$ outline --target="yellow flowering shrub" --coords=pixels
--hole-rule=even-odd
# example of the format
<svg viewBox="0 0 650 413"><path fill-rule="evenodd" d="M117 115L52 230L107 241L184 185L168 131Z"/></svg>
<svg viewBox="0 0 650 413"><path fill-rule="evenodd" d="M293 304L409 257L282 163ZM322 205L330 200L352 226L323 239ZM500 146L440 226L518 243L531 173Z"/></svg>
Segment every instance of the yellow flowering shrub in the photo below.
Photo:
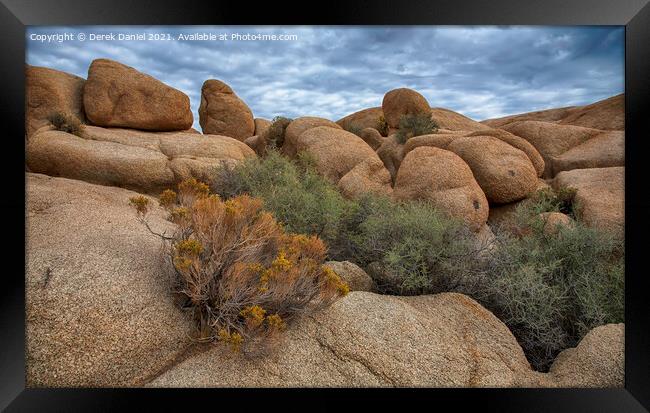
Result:
<svg viewBox="0 0 650 413"><path fill-rule="evenodd" d="M131 197L129 200L131 205L136 209L137 213L141 216L145 215L148 211L149 199L144 196L140 195L135 197Z"/></svg>
<svg viewBox="0 0 650 413"><path fill-rule="evenodd" d="M263 210L261 200L243 194L225 201L210 192L206 185L193 178L178 185L178 192L167 190L161 193L159 201L169 212L169 219L177 225L177 231L170 239L169 258L177 276L177 291L186 298L184 307L193 312L198 340L226 344L233 350L253 354L262 349L283 331L295 316L315 311L328 305L348 291L347 285L331 270L322 265L326 257L327 247L318 237L286 233L270 213ZM148 199L131 200L137 211L147 208Z"/></svg>

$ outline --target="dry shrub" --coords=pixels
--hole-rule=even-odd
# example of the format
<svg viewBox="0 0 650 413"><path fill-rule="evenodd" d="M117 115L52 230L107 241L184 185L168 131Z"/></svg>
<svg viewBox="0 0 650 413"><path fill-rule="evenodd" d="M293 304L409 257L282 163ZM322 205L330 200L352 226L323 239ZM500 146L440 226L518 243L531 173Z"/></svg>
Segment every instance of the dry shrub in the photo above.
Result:
<svg viewBox="0 0 650 413"><path fill-rule="evenodd" d="M323 266L327 251L325 244L317 237L285 233L270 213L262 210L262 201L247 195L240 195L223 202L219 195L211 194L204 183L191 179L180 183L178 194L168 190L161 195L161 203L170 213L170 219L179 227L171 239L168 256L177 275L177 291L185 300L184 307L191 309L197 327L198 339L202 341L217 341L230 345L233 350L242 350L249 354L257 354L268 347L289 322L299 315L321 309L348 292L348 287L337 274Z"/></svg>
<svg viewBox="0 0 650 413"><path fill-rule="evenodd" d="M76 135L80 134L83 126L81 121L76 116L66 113L57 112L53 112L48 116L48 120L53 126L57 130Z"/></svg>

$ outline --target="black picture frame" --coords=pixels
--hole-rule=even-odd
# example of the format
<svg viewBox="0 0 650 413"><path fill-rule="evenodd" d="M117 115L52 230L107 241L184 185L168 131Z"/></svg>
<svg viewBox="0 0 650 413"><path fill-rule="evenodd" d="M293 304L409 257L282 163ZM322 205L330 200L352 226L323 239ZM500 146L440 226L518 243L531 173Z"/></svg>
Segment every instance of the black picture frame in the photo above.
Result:
<svg viewBox="0 0 650 413"><path fill-rule="evenodd" d="M1 75L3 96L0 100L4 150L2 161L4 192L0 198L0 208L5 226L0 307L0 407L9 411L52 411L125 410L133 407L136 401L145 402L150 409L157 404L161 410L173 410L177 404L192 408L196 403L208 402L214 406L234 401L243 406L250 402L263 403L267 409L275 405L283 410L343 409L352 398L361 398L367 407L373 404L386 408L425 406L437 410L452 405L454 410L470 407L492 411L642 412L650 408L650 311L646 265L647 236L650 232L650 207L645 159L649 153L650 110L650 7L647 0L609 1L605 0L539 1L510 0L384 1L352 1L297 5L274 2L255 4L244 2L202 2L190 0L141 1L129 0L1 0L0 13ZM625 388L617 389L370 389L237 390L51 389L25 389L25 294L24 275L25 199L24 159L18 156L25 143L18 138L24 134L24 97L25 25L84 25L261 24L330 25L436 25L445 24L516 25L624 25L626 29L625 77L626 155L625 193L626 235ZM309 404L295 403L298 399L318 400ZM287 400L287 392L292 392L290 404Z"/></svg>

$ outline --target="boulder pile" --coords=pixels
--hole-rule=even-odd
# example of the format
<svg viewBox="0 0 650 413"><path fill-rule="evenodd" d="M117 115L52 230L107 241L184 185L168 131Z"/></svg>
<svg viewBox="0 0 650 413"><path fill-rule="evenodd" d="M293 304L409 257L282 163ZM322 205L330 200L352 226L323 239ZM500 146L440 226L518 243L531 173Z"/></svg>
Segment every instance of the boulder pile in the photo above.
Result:
<svg viewBox="0 0 650 413"><path fill-rule="evenodd" d="M623 325L605 325L592 330L576 348L562 352L548 374L533 371L512 333L494 315L467 296L453 293L408 297L373 294L373 280L351 261L326 263L350 284L352 292L321 313L301 319L289 328L279 351L264 359L250 359L213 347L205 347L190 340L192 322L173 300L171 275L162 261L162 240L139 222L127 200L139 194L152 197L190 177L216 186L217 170L266 153L271 145L288 158L309 157L317 172L339 188L344 197L358 198L370 192L398 200L427 200L447 214L464 221L481 239L493 237L489 224L506 216L541 187L575 188L576 219L622 237L624 225L624 138L621 95L583 107L562 108L477 122L451 110L433 107L419 92L404 88L387 91L380 106L364 109L336 121L313 116L268 120L254 117L250 107L225 83L214 78L204 81L198 113L202 132L196 132L188 95L136 69L111 60L97 59L89 66L87 80L54 69L26 66L26 143L28 243L26 275L27 319L27 381L29 386L137 386L168 387L205 386L457 386L486 387L537 386L621 386L623 373ZM403 117L412 115L433 121L438 128L403 140ZM560 213L543 215L548 234L576 223L566 215ZM161 234L175 229L156 205L149 214L150 225ZM82 126L64 131L51 122L53 113L76 120Z"/></svg>

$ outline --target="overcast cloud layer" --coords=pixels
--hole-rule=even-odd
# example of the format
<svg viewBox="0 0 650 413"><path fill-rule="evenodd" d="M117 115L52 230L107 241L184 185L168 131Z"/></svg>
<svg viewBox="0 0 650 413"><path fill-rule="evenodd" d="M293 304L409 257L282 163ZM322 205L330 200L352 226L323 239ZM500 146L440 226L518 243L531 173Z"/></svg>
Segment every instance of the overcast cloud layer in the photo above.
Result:
<svg viewBox="0 0 650 413"><path fill-rule="evenodd" d="M251 107L255 117L271 118L277 115L292 117L311 115L336 120L357 110L380 105L386 91L400 87L410 87L422 93L432 106L449 108L477 120L555 107L586 104L624 92L624 28L611 26L575 27L513 26L391 27L232 27L168 26L149 27L127 26L76 26L72 27L30 27L27 31L27 63L61 70L86 78L88 65L96 58L110 58L131 66L185 92L190 97L197 130L201 85L206 79L215 78L224 81ZM297 35L297 40L273 41L228 40L224 41L89 41L89 33L167 33L174 37L197 32L218 34L249 33ZM76 39L60 42L32 41L33 35L71 33ZM86 41L78 41L78 33L86 34Z"/></svg>

